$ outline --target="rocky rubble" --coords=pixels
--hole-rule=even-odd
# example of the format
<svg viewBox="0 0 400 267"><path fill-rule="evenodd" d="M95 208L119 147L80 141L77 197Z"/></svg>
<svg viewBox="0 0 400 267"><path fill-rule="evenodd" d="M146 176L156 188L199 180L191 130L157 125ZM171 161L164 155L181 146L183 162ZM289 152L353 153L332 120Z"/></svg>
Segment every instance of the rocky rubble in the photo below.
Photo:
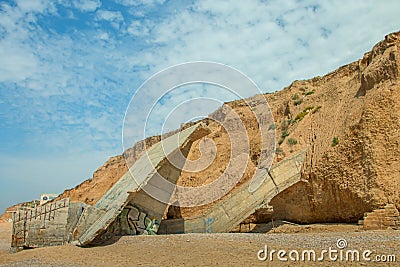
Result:
<svg viewBox="0 0 400 267"><path fill-rule="evenodd" d="M373 212L369 212L364 215L364 220L362 220L358 223L362 224L365 230L385 230L389 229L396 230L400 230L400 219L399 212L393 204L388 204L383 208L374 210Z"/></svg>

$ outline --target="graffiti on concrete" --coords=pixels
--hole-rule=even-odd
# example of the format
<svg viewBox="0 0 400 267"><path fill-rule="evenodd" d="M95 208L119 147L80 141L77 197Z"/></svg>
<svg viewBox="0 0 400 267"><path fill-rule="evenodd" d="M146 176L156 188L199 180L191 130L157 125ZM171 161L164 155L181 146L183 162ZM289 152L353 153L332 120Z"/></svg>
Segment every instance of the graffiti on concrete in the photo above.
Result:
<svg viewBox="0 0 400 267"><path fill-rule="evenodd" d="M123 209L128 211L126 219L130 225L131 229L135 231L137 235L153 235L157 234L158 228L160 226L160 222L154 218L150 219L148 215L135 207L131 206L128 206Z"/></svg>
<svg viewBox="0 0 400 267"><path fill-rule="evenodd" d="M149 218L147 214L141 211L135 207L129 205L123 209L127 211L126 215L126 219L129 224L130 228L131 229L135 231L137 235L153 235L157 233L159 226L160 222L154 218Z"/></svg>
<svg viewBox="0 0 400 267"><path fill-rule="evenodd" d="M212 233L212 225L214 221L214 218L210 217L212 218L205 218L203 219L204 225L204 232L208 233Z"/></svg>
<svg viewBox="0 0 400 267"><path fill-rule="evenodd" d="M127 205L122 211L111 225L108 227L106 231L97 237L97 241L105 241L109 239L114 236L135 235L153 235L157 234L160 222L154 218L150 218L146 213L131 205Z"/></svg>

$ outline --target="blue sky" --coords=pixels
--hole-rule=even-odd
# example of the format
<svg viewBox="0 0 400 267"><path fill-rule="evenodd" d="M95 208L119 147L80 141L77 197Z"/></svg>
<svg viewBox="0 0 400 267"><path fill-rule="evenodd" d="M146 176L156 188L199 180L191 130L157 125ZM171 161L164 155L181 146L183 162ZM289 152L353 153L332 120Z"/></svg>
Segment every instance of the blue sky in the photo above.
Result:
<svg viewBox="0 0 400 267"><path fill-rule="evenodd" d="M13 203L38 198L41 192L59 193L92 176L93 171L111 156L122 153L121 135L124 112L136 89L151 75L171 65L197 60L219 62L233 66L252 78L265 93L280 90L294 80L323 75L342 65L358 59L386 34L398 30L400 25L400 1L388 1L210 1L119 0L111 1L89 0L24 0L0 1L0 212ZM221 101L231 100L232 95L221 95ZM180 94L200 94L191 90L183 90ZM168 105L169 101L161 101L159 105Z"/></svg>

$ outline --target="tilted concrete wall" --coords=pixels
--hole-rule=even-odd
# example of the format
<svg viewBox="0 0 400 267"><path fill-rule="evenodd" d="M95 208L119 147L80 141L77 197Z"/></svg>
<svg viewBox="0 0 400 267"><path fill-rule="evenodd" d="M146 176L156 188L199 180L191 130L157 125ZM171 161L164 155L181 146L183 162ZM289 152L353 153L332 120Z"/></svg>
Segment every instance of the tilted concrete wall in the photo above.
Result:
<svg viewBox="0 0 400 267"><path fill-rule="evenodd" d="M140 207L140 213L150 214L151 218L156 224L157 229L163 213L167 205L151 198L140 189L146 186L149 187L156 187L162 191L162 187L158 188L157 185L151 182L159 175L158 171L163 168L167 156L172 154L180 149L184 150L189 148L193 142L209 133L209 129L203 123L199 123L173 135L154 145L143 155L139 158L125 175L96 203L94 207L87 207L83 214L90 222L90 227L85 219L80 220L73 234L75 245L86 245L92 242L97 236L101 236L123 211L125 206L129 203ZM174 185L179 174L173 175Z"/></svg>
<svg viewBox="0 0 400 267"><path fill-rule="evenodd" d="M70 202L69 205L67 224L66 230L68 235L67 240L70 243L73 239L73 232L75 228L76 228L86 206L88 206L84 203L80 202Z"/></svg>
<svg viewBox="0 0 400 267"><path fill-rule="evenodd" d="M162 202L147 194L145 190L141 190L137 192L131 192L126 204L115 220L102 232L95 237L91 244L99 244L115 236L128 235L151 234L156 234L158 230L163 215L167 207L166 203ZM149 186L152 186L156 191L158 196L164 196L167 200L170 199L173 189L169 191L166 185L162 184L158 184L161 180L155 179L163 177L169 181L171 185L175 185L180 175L182 169L185 162L185 158L190 150L190 144L181 149L170 154L168 161L162 165L143 188L144 189ZM175 165L171 164L173 161Z"/></svg>
<svg viewBox="0 0 400 267"><path fill-rule="evenodd" d="M301 151L293 156L273 166L269 173L264 169L257 170L254 180L262 182L257 189L250 181L241 185L231 196L213 206L205 215L187 219L164 220L160 226L159 233L202 233L229 232L259 208L269 203L273 197L292 185L300 181L301 175L301 168L305 158L306 151Z"/></svg>

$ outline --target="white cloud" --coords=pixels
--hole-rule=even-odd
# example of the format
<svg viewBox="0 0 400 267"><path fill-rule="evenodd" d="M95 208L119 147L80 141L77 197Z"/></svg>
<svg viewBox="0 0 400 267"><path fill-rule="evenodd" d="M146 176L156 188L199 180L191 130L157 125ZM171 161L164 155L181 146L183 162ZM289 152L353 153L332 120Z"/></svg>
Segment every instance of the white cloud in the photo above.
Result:
<svg viewBox="0 0 400 267"><path fill-rule="evenodd" d="M2 18L0 21L0 27L4 29L2 38L0 38L0 57L2 60L2 64L0 64L0 82L19 82L33 75L38 67L38 62L33 50L28 41L30 34L30 23L34 23L36 19L32 14L32 12L46 12L50 10L50 5L46 5L39 1L32 3L29 1L19 1L17 4L18 8L14 8L5 3L0 4L4 13L2 13Z"/></svg>
<svg viewBox="0 0 400 267"><path fill-rule="evenodd" d="M192 60L209 60L223 62L238 68L247 74L266 90L280 89L294 80L308 78L326 73L342 65L357 59L387 33L398 29L400 19L397 15L400 3L394 1L382 3L378 8L376 2L359 2L345 3L341 1L331 2L299 1L270 2L248 1L244 2L232 1L200 1L195 3L193 8L176 14L155 25L153 32L155 44L162 44L162 48L147 55L145 64L155 65L157 70L170 65ZM284 26L278 24L279 18Z"/></svg>
<svg viewBox="0 0 400 267"><path fill-rule="evenodd" d="M0 57L2 62L0 65L0 82L16 82L21 81L31 76L34 72L37 66L36 58L34 57L32 53L29 53L29 50L25 50L23 46L16 47L15 44L8 44L4 41L0 41Z"/></svg>
<svg viewBox="0 0 400 267"><path fill-rule="evenodd" d="M100 32L102 33L99 33L98 38L102 40L106 40L105 41L109 40L109 36L108 33L104 32Z"/></svg>
<svg viewBox="0 0 400 267"><path fill-rule="evenodd" d="M54 12L54 7L51 5L53 4L48 1L42 0L30 1L32 0L17 0L16 3L17 7L23 12L29 13L27 12L35 12L42 13L47 10L53 10Z"/></svg>
<svg viewBox="0 0 400 267"><path fill-rule="evenodd" d="M102 20L113 21L123 21L123 17L121 13L122 12L117 11L101 10L100 9L97 13L97 15L98 19Z"/></svg>
<svg viewBox="0 0 400 267"><path fill-rule="evenodd" d="M95 11L102 6L100 0L74 0L73 3L74 7L82 11L83 12L91 12Z"/></svg>
<svg viewBox="0 0 400 267"><path fill-rule="evenodd" d="M149 22L143 21L145 22L137 21L133 21L129 26L127 29L127 32L132 35L137 36L141 36L148 35L150 31L149 27L150 26L145 24Z"/></svg>
<svg viewBox="0 0 400 267"><path fill-rule="evenodd" d="M99 10L95 13L97 13L97 19L100 20L108 21L115 29L119 30L121 25L124 21L124 18L120 11L115 11L103 10Z"/></svg>
<svg viewBox="0 0 400 267"><path fill-rule="evenodd" d="M122 5L127 6L134 6L134 7L142 5L151 6L158 4L162 4L166 1L164 0L116 0L116 2Z"/></svg>
<svg viewBox="0 0 400 267"><path fill-rule="evenodd" d="M30 131L32 144L42 144L46 149L63 150L69 150L66 145L80 143L82 151L96 147L100 150L120 149L120 142L111 140L119 140L123 108L117 107L122 111L118 111L106 101L115 97L114 104L123 101L117 98L126 88L118 92L114 91L125 78L113 69L125 66L125 58L123 52L117 50L108 54L104 52L109 49L113 50L114 40L105 32L94 33L102 43L96 43L96 38L87 38L91 34L79 35L66 35L60 34L54 35L38 26L36 22L37 16L31 13L25 14L19 9L2 4L3 13L0 22L0 27L6 29L0 41L0 57L3 61L0 65L0 87L6 89L0 92L3 99L2 113L0 122L2 126L19 128L23 131ZM38 8L31 7L31 12L37 12ZM117 81L111 82L107 81L111 77ZM49 12L45 7L43 12ZM89 103L98 103L90 106Z"/></svg>

